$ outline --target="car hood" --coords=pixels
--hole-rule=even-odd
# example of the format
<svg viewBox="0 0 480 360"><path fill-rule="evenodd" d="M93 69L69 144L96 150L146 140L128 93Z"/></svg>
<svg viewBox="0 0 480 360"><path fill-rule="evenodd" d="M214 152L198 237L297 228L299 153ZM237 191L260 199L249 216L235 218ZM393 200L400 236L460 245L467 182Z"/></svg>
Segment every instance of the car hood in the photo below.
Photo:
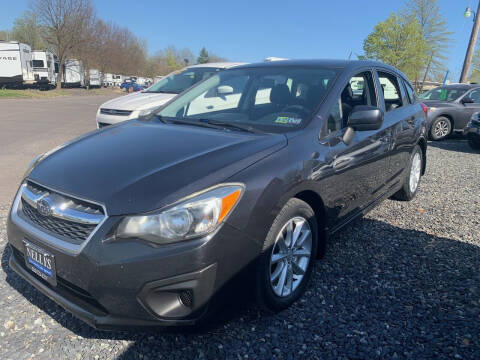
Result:
<svg viewBox="0 0 480 360"><path fill-rule="evenodd" d="M158 106L162 105L177 95L178 94L164 93L154 93L139 92L119 97L108 101L101 105L100 108L105 108L119 110L126 110L130 111L147 109Z"/></svg>
<svg viewBox="0 0 480 360"><path fill-rule="evenodd" d="M40 184L77 197L103 203L109 215L132 214L146 212L160 208L198 191L225 181L237 172L287 145L286 136L279 134L255 134L182 125L170 125L144 121L134 120L90 133L69 143L44 157L31 171L28 178Z"/></svg>

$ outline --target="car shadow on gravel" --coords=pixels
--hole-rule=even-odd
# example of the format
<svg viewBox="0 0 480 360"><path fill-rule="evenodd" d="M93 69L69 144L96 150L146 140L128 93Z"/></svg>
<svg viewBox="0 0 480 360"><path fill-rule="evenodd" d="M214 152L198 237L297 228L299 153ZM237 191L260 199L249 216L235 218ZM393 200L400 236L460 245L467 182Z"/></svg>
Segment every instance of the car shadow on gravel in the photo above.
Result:
<svg viewBox="0 0 480 360"><path fill-rule="evenodd" d="M462 137L454 138L444 140L436 141L429 141L428 146L450 151L467 153L470 154L476 154L480 153L480 152L471 148L468 143L468 140Z"/></svg>
<svg viewBox="0 0 480 360"><path fill-rule="evenodd" d="M9 249L5 250L2 257L2 266L7 275L7 282L34 305L43 310L60 324L80 336L89 338L133 341L117 359L137 359L144 355L150 358L165 357L191 359L202 357L211 358L231 357L240 348L260 356L265 348L264 357L275 352L288 353L306 343L304 358L325 357L385 358L393 355L418 358L434 357L441 352L449 357L478 358L480 349L480 248L474 245L414 230L404 229L370 218L363 218L355 221L330 239L326 257L316 263L311 283L305 295L292 307L276 315L261 314L252 303L249 290L237 291L244 286L248 289L248 281L241 279L226 290L226 300L215 322L204 328L163 329L158 332L135 333L95 331L63 310L8 269Z"/></svg>

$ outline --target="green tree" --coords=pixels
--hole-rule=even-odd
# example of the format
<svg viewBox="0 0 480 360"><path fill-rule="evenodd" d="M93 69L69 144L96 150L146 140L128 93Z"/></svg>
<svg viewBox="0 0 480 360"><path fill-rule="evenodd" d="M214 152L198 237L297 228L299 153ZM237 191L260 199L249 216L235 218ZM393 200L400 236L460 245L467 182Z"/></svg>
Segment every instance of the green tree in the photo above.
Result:
<svg viewBox="0 0 480 360"><path fill-rule="evenodd" d="M446 71L445 64L447 58L448 49L451 42L451 37L453 33L448 31L447 27L447 23L440 10L437 0L409 0L406 5L405 16L414 16L417 20L421 28L422 35L427 44L426 63L421 73L416 76L416 80L422 78L422 83L421 88L427 78L432 79L439 77L443 77L444 72Z"/></svg>
<svg viewBox="0 0 480 360"><path fill-rule="evenodd" d="M198 55L197 62L198 64L202 64L210 62L209 55L205 47L203 47L200 52L199 57Z"/></svg>
<svg viewBox="0 0 480 360"><path fill-rule="evenodd" d="M428 47L426 42L422 35L421 27L416 18L412 16L405 16L397 15L392 13L385 21L379 23L375 26L374 30L365 40L363 46L364 54L361 58L372 59L380 61L393 66L401 70L411 79L415 79L426 62Z"/></svg>
<svg viewBox="0 0 480 360"><path fill-rule="evenodd" d="M469 81L471 82L480 83L480 48L477 48L477 49L474 54L472 61L471 69L472 69L471 75Z"/></svg>
<svg viewBox="0 0 480 360"><path fill-rule="evenodd" d="M9 36L10 40L16 41L30 45L33 50L38 50L46 48L46 44L41 37L39 33L39 29L40 27L35 13L31 11L25 11L21 17L15 19L13 28L11 30Z"/></svg>
<svg viewBox="0 0 480 360"><path fill-rule="evenodd" d="M6 41L10 41L10 31L6 30L0 30L0 40Z"/></svg>

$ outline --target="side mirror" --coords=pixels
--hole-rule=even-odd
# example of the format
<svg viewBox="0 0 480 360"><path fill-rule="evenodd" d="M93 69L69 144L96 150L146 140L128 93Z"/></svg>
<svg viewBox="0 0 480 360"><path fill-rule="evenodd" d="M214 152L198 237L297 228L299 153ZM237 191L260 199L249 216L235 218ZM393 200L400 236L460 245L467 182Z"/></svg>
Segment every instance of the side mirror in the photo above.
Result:
<svg viewBox="0 0 480 360"><path fill-rule="evenodd" d="M465 104L474 103L473 99L469 98L471 97L467 95L461 99L462 104Z"/></svg>
<svg viewBox="0 0 480 360"><path fill-rule="evenodd" d="M377 107L364 105L356 105L352 110L348 118L347 126L352 128L357 131L364 131L375 130L379 129L382 125L384 117L383 111Z"/></svg>
<svg viewBox="0 0 480 360"><path fill-rule="evenodd" d="M234 90L233 91L233 87L226 85L222 85L224 86L219 86L216 91L218 96L223 96L232 94Z"/></svg>

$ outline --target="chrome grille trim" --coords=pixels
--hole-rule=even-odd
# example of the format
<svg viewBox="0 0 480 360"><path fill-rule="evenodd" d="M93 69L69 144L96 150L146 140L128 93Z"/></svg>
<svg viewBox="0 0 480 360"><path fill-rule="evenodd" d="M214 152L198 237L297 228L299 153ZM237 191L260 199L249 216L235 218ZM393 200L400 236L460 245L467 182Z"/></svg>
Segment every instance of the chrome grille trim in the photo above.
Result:
<svg viewBox="0 0 480 360"><path fill-rule="evenodd" d="M62 192L55 190L56 193L82 201L94 204L102 208L104 215L103 220L95 227L86 240L79 244L75 244L64 240L45 231L26 220L20 214L19 215L23 190L27 185L25 181L20 187L13 202L10 215L12 222L23 230L27 236L55 249L62 252L73 255L78 255L89 242L99 229L108 219L108 214L104 205L99 203L77 197L72 196ZM43 185L27 180L30 182L38 185L50 191L55 191Z"/></svg>
<svg viewBox="0 0 480 360"><path fill-rule="evenodd" d="M105 108L101 108L100 111L101 114L117 116L129 116L132 112L133 111L127 110L121 110Z"/></svg>
<svg viewBox="0 0 480 360"><path fill-rule="evenodd" d="M34 186L27 182L24 188L21 196L29 205L36 209L38 201L45 200L52 204L51 208L52 212L51 216L64 220L66 220L83 224L95 225L100 223L104 219L104 214L98 210L74 201L72 198L65 197L57 193L53 193Z"/></svg>

